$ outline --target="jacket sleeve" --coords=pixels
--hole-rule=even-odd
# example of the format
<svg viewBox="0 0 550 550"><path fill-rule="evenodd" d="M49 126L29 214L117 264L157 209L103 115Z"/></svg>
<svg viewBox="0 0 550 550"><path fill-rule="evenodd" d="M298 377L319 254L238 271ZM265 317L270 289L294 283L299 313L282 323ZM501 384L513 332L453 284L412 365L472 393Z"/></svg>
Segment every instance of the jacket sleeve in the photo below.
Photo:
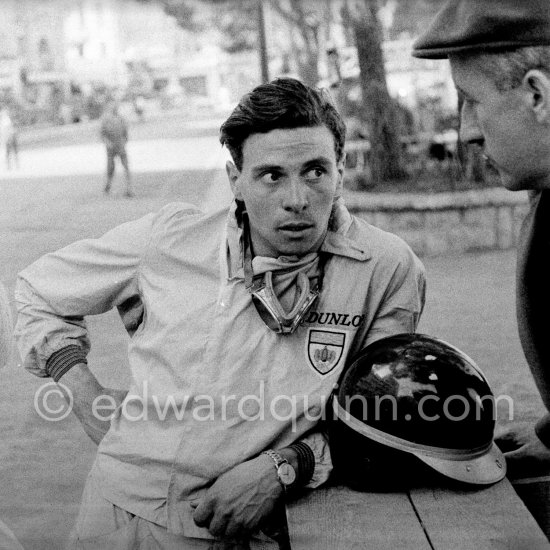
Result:
<svg viewBox="0 0 550 550"><path fill-rule="evenodd" d="M89 239L76 242L58 251L43 256L20 273L16 286L15 298L18 312L15 330L15 335L22 358L23 366L32 373L40 377L50 376L48 361L53 357L67 368L68 363L84 362L90 347L84 316L103 313L117 306L129 331L138 323L139 298L138 277L140 262L150 238L154 214L150 214L142 218L119 226L97 239Z"/></svg>
<svg viewBox="0 0 550 550"><path fill-rule="evenodd" d="M389 268L385 266L383 276L379 275L376 280L379 288L383 288L383 294L378 303L378 308L373 320L364 337L361 348L363 348L377 340L394 334L415 332L419 322L425 303L426 281L424 266L408 246L404 245L398 257L398 261Z"/></svg>
<svg viewBox="0 0 550 550"><path fill-rule="evenodd" d="M329 445L328 438L324 431L320 430L316 430L307 435L300 440L311 448L314 460L314 467L313 474L306 488L312 489L318 487L327 481L333 469Z"/></svg>

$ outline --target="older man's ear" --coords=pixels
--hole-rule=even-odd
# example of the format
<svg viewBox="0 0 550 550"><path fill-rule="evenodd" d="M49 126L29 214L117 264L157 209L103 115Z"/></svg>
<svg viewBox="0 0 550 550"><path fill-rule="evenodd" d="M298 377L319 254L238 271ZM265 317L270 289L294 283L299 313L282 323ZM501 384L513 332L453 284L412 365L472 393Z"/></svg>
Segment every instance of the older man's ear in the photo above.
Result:
<svg viewBox="0 0 550 550"><path fill-rule="evenodd" d="M530 69L525 75L522 82L523 88L527 94L527 98L529 105L535 115L538 123L545 124L550 124L550 77L546 72L536 69Z"/></svg>

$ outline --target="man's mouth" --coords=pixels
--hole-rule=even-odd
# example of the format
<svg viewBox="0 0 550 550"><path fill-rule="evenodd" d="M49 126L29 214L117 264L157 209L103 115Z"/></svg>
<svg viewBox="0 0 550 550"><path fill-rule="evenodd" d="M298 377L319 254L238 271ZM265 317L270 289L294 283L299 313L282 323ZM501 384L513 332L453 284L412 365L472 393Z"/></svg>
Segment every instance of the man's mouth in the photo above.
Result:
<svg viewBox="0 0 550 550"><path fill-rule="evenodd" d="M314 224L303 222L293 222L287 223L279 226L279 230L285 232L296 234L307 230L312 228Z"/></svg>

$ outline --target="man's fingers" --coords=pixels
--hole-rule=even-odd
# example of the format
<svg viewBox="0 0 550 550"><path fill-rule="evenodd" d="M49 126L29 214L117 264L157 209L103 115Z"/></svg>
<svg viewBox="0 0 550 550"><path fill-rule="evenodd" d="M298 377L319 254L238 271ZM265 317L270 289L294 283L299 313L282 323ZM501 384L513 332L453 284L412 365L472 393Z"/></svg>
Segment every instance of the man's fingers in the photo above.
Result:
<svg viewBox="0 0 550 550"><path fill-rule="evenodd" d="M211 535L219 538L236 540L244 536L244 531L242 527L239 523L234 522L231 516L215 514L212 518L208 529Z"/></svg>
<svg viewBox="0 0 550 550"><path fill-rule="evenodd" d="M211 535L222 538L225 535L226 527L225 523L222 518L218 517L214 517L210 522L208 529Z"/></svg>
<svg viewBox="0 0 550 550"><path fill-rule="evenodd" d="M246 534L246 531L243 526L230 520L230 521L221 525L220 523L220 528L222 529L221 536L227 539L239 540L244 538Z"/></svg>
<svg viewBox="0 0 550 550"><path fill-rule="evenodd" d="M193 514L193 519L196 525L200 527L209 527L213 511L212 507L204 501L199 502L201 503L193 502L191 506L196 506L195 510Z"/></svg>
<svg viewBox="0 0 550 550"><path fill-rule="evenodd" d="M517 434L517 430L510 426L506 426L502 427L497 427L495 431L495 439L503 440L512 439L516 438Z"/></svg>
<svg viewBox="0 0 550 550"><path fill-rule="evenodd" d="M510 427L497 428L495 435L495 442L502 452L506 453L517 450L526 442L524 430L517 426Z"/></svg>
<svg viewBox="0 0 550 550"><path fill-rule="evenodd" d="M521 443L517 439L514 434L510 433L500 434L497 433L495 436L495 443L503 453L506 453L517 450L521 447Z"/></svg>
<svg viewBox="0 0 550 550"><path fill-rule="evenodd" d="M212 505L204 501L198 502L192 502L191 505L196 507L193 516L194 521L197 526L207 528L210 534L216 537L223 538L237 538L241 531L240 525L233 523L227 516L215 513Z"/></svg>

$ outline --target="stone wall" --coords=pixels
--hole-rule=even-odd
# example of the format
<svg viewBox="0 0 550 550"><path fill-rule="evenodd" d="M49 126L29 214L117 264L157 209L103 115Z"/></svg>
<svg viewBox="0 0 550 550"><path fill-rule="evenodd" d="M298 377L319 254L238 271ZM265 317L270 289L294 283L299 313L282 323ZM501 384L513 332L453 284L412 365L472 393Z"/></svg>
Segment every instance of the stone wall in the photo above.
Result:
<svg viewBox="0 0 550 550"><path fill-rule="evenodd" d="M513 248L516 244L520 227L528 208L527 192L511 192L502 188L494 188L475 191L429 194L381 194L346 191L345 196L346 205L353 214L366 220L373 225L396 234L403 238L417 254L424 256L461 253L472 251Z"/></svg>

